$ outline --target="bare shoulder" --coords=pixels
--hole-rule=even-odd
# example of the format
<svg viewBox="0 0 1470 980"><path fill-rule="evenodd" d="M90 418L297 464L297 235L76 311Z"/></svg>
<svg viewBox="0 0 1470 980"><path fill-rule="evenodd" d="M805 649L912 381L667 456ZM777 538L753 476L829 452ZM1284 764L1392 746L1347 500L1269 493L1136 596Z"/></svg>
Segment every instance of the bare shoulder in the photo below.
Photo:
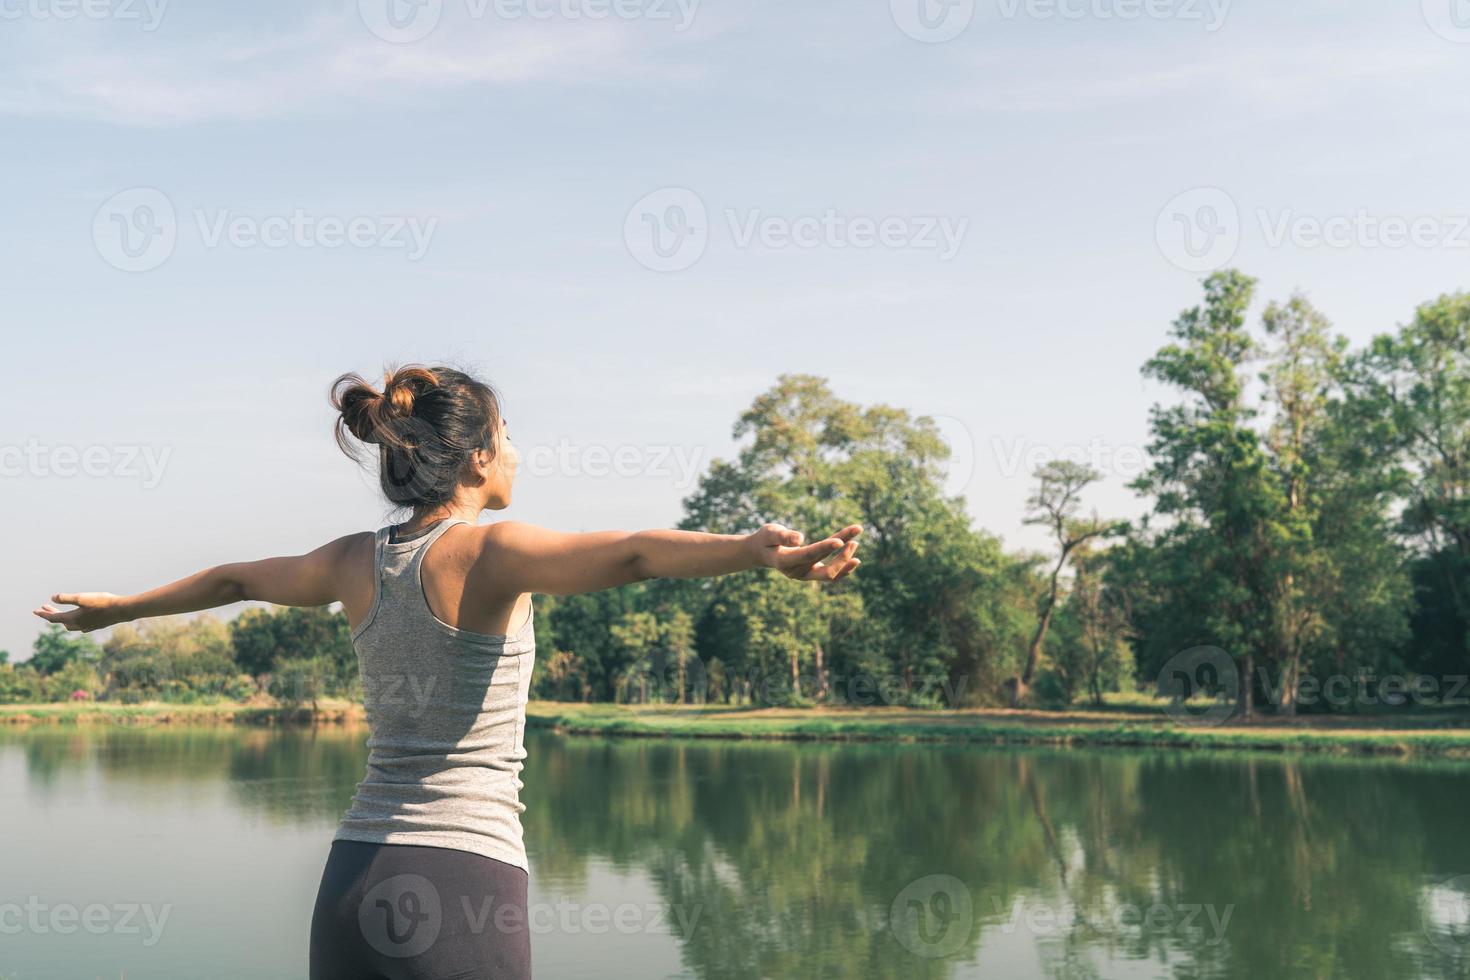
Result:
<svg viewBox="0 0 1470 980"><path fill-rule="evenodd" d="M514 520L499 520L491 525L475 525L473 536L475 551L475 563L484 566L496 566L519 555L524 555L535 550L539 533L544 533L539 527Z"/></svg>
<svg viewBox="0 0 1470 980"><path fill-rule="evenodd" d="M374 551L376 534L370 530L345 535L330 542L323 546L323 550L338 560L352 562L365 556L371 559Z"/></svg>
<svg viewBox="0 0 1470 980"><path fill-rule="evenodd" d="M477 527L482 545L482 554L491 552L508 553L518 553L532 549L555 533L535 525L516 521L498 521L494 523Z"/></svg>
<svg viewBox="0 0 1470 980"><path fill-rule="evenodd" d="M330 541L315 552L311 558L319 559L319 572L337 583L337 591L342 595L351 595L370 589L375 577L375 534L371 532L357 532Z"/></svg>

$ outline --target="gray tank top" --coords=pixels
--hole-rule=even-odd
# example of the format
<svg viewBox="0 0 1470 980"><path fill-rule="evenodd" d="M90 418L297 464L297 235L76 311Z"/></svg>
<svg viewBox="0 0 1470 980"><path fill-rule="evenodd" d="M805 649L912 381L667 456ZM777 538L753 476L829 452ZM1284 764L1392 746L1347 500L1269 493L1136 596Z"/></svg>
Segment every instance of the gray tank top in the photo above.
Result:
<svg viewBox="0 0 1470 980"><path fill-rule="evenodd" d="M458 629L437 618L430 609L420 580L423 556L447 529L464 521L449 518L410 540L392 541L388 527L378 531L375 540L376 590L372 610L353 634L369 727L367 771L334 838L340 840L442 847L468 851L528 869L520 821L525 714L535 650L532 616L512 635L488 635Z"/></svg>

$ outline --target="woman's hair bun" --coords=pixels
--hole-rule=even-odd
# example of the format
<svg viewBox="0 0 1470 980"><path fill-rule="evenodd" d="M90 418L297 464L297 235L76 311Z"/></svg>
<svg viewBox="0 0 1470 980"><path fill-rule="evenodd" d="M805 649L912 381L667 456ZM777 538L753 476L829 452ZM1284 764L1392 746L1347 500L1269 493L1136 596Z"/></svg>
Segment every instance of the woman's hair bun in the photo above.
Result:
<svg viewBox="0 0 1470 980"><path fill-rule="evenodd" d="M339 444L342 428L363 443L400 447L412 444L410 426L405 426L403 421L413 418L416 400L439 385L439 379L433 371L419 366L409 366L385 373L382 391L376 389L359 374L344 374L335 381L332 387L331 403L340 414L338 426Z"/></svg>
<svg viewBox="0 0 1470 980"><path fill-rule="evenodd" d="M350 456L360 459L360 444L378 446L379 477L384 494L395 504L414 507L438 505L450 500L466 465L476 452L496 452L495 440L501 424L498 398L490 386L454 368L411 365L386 372L381 391L356 373L343 374L333 382L330 399L338 414L334 429L338 445Z"/></svg>

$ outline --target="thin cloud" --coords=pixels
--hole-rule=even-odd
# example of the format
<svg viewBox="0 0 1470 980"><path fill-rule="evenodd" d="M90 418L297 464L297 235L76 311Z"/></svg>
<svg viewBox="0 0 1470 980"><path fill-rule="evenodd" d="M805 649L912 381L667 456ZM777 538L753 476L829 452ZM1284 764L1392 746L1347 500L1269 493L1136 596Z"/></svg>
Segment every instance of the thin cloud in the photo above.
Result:
<svg viewBox="0 0 1470 980"><path fill-rule="evenodd" d="M669 25L625 22L558 22L467 20L462 24L447 18L429 38L399 45L375 38L355 16L313 19L295 31L275 37L226 36L203 39L175 39L166 26L153 33L88 30L58 31L53 24L14 24L9 43L0 45L0 114L91 119L124 125L169 126L220 120L250 120L309 114L346 107L406 101L457 87L537 82L586 84L661 77L687 81L693 73L687 67L660 65L661 33L674 34Z"/></svg>

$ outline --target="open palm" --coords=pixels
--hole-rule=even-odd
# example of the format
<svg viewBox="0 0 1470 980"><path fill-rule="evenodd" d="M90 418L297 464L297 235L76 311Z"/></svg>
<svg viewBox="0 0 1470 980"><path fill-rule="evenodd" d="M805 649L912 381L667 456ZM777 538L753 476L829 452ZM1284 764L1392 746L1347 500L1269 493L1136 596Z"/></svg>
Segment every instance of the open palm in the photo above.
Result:
<svg viewBox="0 0 1470 980"><path fill-rule="evenodd" d="M776 569L789 578L800 581L835 582L851 574L862 562L854 557L862 531L861 525L851 525L816 543L804 546L802 533L777 524L766 524L753 536L763 564Z"/></svg>

